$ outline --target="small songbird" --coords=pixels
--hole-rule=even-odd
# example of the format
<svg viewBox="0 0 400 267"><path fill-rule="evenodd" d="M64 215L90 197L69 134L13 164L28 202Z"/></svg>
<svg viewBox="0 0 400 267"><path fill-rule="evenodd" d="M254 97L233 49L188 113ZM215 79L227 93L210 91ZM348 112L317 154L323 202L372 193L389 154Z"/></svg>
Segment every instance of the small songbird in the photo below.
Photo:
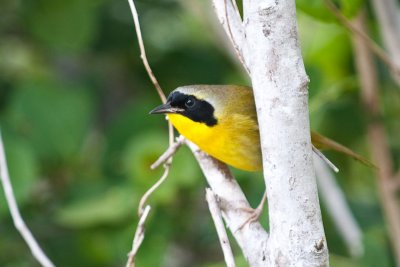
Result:
<svg viewBox="0 0 400 267"><path fill-rule="evenodd" d="M197 145L202 150L217 159L236 168L248 171L257 171L262 169L262 159L261 154L259 130L255 105L252 89L250 87L234 85L190 85L188 86L179 87L170 93L166 103L157 107L150 112L150 114L167 114L169 120L178 131L182 135ZM332 149L350 156L358 160L367 165L372 166L370 162L349 149L322 135L312 132L311 137L313 145L318 148L323 148Z"/></svg>

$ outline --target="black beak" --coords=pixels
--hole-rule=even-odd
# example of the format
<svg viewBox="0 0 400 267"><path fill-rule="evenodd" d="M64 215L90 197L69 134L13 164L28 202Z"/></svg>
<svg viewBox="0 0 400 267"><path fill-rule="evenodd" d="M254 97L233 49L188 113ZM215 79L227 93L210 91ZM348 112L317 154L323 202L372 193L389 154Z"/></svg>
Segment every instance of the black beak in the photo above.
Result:
<svg viewBox="0 0 400 267"><path fill-rule="evenodd" d="M168 102L155 108L151 111L150 110L149 114L166 114L170 113L174 114L179 113L184 111L184 109L174 107L170 106L172 105Z"/></svg>

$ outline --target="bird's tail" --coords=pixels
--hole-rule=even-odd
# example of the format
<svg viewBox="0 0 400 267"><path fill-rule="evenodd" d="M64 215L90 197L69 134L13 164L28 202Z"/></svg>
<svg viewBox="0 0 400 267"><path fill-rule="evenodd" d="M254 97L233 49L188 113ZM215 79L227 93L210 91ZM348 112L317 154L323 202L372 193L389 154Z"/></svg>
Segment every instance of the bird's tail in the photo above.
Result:
<svg viewBox="0 0 400 267"><path fill-rule="evenodd" d="M311 139L314 146L319 149L329 149L342 153L351 157L365 165L369 167L377 168L377 166L370 161L364 157L356 153L350 149L324 136L313 131L311 133Z"/></svg>

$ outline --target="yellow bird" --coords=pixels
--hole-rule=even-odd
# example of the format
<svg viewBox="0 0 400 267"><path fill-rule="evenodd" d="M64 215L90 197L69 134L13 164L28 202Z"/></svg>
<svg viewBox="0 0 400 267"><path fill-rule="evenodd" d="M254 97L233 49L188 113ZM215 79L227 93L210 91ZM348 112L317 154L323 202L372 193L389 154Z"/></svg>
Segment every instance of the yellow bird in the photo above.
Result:
<svg viewBox="0 0 400 267"><path fill-rule="evenodd" d="M171 92L166 103L153 109L149 114L167 114L168 118L178 132L197 145L201 149L215 158L223 162L236 168L248 171L257 171L262 169L262 162L258 122L252 89L250 87L234 85L190 85L177 88ZM347 148L319 134L312 132L311 135L313 145L319 148L329 148L346 154L358 160L367 165L372 166L370 162Z"/></svg>

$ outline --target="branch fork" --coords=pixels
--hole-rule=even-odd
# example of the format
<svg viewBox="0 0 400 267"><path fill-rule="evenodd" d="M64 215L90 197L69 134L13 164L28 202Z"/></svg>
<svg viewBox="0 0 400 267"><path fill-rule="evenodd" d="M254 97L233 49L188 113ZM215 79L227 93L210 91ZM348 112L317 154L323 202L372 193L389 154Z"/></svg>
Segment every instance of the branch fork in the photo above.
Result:
<svg viewBox="0 0 400 267"><path fill-rule="evenodd" d="M226 165L209 156L188 140L186 142L197 160L212 190L207 193L209 206L220 238L227 265L234 267L230 250L226 246L225 234L222 230L220 216L225 220L250 266L254 267L270 265L275 266L281 265L328 266L327 251L319 207L311 154L312 152L309 138L310 134L304 125L308 125L307 94L307 83L302 82L307 79L296 37L297 31L294 0L275 2L278 8L274 8L273 15L258 11L266 8L258 1L243 0L245 24L241 18L236 3L231 0L213 0L216 13L235 49L237 55L244 67L251 75L260 125L261 143L264 156L266 150L270 151L268 161L264 158L264 168L269 178L265 179L269 197L271 237L257 220L239 231L231 231L239 228L248 218L248 213L243 212L243 208L251 208L243 192ZM282 117L282 104L294 109L294 113L286 112L292 120L291 136L277 134L278 129L288 128L280 123L288 121L286 117ZM179 141L174 144L170 142L170 147L153 166L154 169L163 162L168 161L184 141ZM277 26L276 31L272 32L266 41L263 26L266 23ZM136 11L132 0L128 0L131 5L137 32L140 31ZM278 153L275 144L293 148L290 152ZM285 183L289 176L282 174L282 170L288 170L292 176L289 189ZM268 114L272 99L278 100L275 110ZM275 131L265 132L263 125L266 121L270 124ZM294 87L303 93L295 97L286 97L292 93ZM278 50L289 58L268 54ZM305 251L305 247L314 247L313 240L318 240L316 249ZM286 33L288 28L296 34L276 35L276 32ZM266 81L265 73L269 73L271 79ZM215 195L221 200L219 209ZM284 66L285 62L290 62L296 65ZM214 212L215 207L220 210L221 215ZM275 47L283 42L289 45ZM154 75L146 66L149 76ZM304 148L296 145L303 144L306 139ZM291 141L292 136L296 136L295 141ZM268 88L268 95L265 92L264 88ZM265 66L265 62L274 64ZM318 243L322 239L322 246ZM141 39L139 32L137 37ZM145 57L143 50L141 55Z"/></svg>

